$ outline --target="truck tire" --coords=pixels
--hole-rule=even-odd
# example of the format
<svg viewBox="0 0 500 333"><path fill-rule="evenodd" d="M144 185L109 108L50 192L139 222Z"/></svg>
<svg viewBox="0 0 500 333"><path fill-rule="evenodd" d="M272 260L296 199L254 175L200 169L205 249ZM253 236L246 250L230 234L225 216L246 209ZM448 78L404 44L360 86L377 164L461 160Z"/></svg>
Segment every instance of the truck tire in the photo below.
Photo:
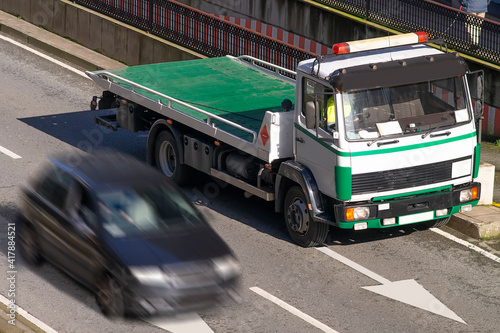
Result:
<svg viewBox="0 0 500 333"><path fill-rule="evenodd" d="M188 180L190 176L191 170L188 166L180 163L179 152L175 139L169 131L161 131L156 139L155 146L155 159L157 168L178 185L181 186L187 184Z"/></svg>
<svg viewBox="0 0 500 333"><path fill-rule="evenodd" d="M327 237L328 233L328 224L320 223L314 221L308 208L306 198L301 188L296 185L288 190L284 203L284 216L287 229L290 236L294 242L303 247L309 247L323 244Z"/></svg>

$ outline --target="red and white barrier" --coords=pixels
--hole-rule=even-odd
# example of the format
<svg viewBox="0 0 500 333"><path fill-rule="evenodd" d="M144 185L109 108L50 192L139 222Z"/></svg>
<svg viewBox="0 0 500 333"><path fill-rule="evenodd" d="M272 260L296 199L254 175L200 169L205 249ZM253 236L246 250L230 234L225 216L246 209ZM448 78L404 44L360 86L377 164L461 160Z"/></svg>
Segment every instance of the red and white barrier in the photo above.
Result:
<svg viewBox="0 0 500 333"><path fill-rule="evenodd" d="M232 17L214 14L216 17L251 30L264 35L278 40L282 42L299 48L307 52L311 52L320 55L332 54L330 47L296 34L284 30L257 20L248 19L236 17Z"/></svg>

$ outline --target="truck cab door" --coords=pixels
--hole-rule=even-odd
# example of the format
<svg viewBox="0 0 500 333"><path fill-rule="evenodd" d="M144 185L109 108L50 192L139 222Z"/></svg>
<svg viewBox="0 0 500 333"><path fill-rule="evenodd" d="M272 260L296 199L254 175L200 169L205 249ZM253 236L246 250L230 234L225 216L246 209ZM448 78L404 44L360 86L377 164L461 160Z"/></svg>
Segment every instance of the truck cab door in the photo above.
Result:
<svg viewBox="0 0 500 333"><path fill-rule="evenodd" d="M333 100L337 97L333 94L333 90L315 81L308 78L304 78L302 83L301 102L301 110L296 116L296 123L294 136L295 154L296 160L308 168L317 182L320 191L328 195L335 196L335 176L334 172L337 161L338 141L338 133L331 119L327 119L328 105L333 106Z"/></svg>
<svg viewBox="0 0 500 333"><path fill-rule="evenodd" d="M484 72L481 70L473 72L467 74L467 80L469 88L470 96L474 104L474 118L478 121L483 114L484 102Z"/></svg>

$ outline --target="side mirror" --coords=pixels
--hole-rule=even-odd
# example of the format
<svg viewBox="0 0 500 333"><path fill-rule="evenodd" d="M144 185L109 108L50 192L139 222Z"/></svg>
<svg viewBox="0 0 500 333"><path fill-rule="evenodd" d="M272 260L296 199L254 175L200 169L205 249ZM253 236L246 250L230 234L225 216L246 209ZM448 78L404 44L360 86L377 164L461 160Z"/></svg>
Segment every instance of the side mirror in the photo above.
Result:
<svg viewBox="0 0 500 333"><path fill-rule="evenodd" d="M316 115L317 111L319 108L318 103L314 101L310 101L306 103L305 117L306 119L306 128L308 129L312 129L316 128Z"/></svg>
<svg viewBox="0 0 500 333"><path fill-rule="evenodd" d="M474 102L474 117L476 121L480 119L483 114L484 108L484 72L481 70L467 74L468 84L471 98Z"/></svg>

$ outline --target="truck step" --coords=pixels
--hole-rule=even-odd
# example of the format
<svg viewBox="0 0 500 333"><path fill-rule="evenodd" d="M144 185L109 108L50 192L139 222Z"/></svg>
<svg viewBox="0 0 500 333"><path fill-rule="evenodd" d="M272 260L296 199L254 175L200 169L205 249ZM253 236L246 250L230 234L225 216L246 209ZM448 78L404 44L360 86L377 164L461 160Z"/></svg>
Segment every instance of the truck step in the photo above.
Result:
<svg viewBox="0 0 500 333"><path fill-rule="evenodd" d="M212 168L211 167L210 172L212 176L222 180L227 183L235 186L242 189L248 193L254 195L267 201L274 201L274 192L270 192L251 185L226 173L220 171Z"/></svg>
<svg viewBox="0 0 500 333"><path fill-rule="evenodd" d="M110 129L114 131L117 131L118 127L116 120L116 114L112 114L110 115L94 117L93 118L93 122L101 126L103 126Z"/></svg>

